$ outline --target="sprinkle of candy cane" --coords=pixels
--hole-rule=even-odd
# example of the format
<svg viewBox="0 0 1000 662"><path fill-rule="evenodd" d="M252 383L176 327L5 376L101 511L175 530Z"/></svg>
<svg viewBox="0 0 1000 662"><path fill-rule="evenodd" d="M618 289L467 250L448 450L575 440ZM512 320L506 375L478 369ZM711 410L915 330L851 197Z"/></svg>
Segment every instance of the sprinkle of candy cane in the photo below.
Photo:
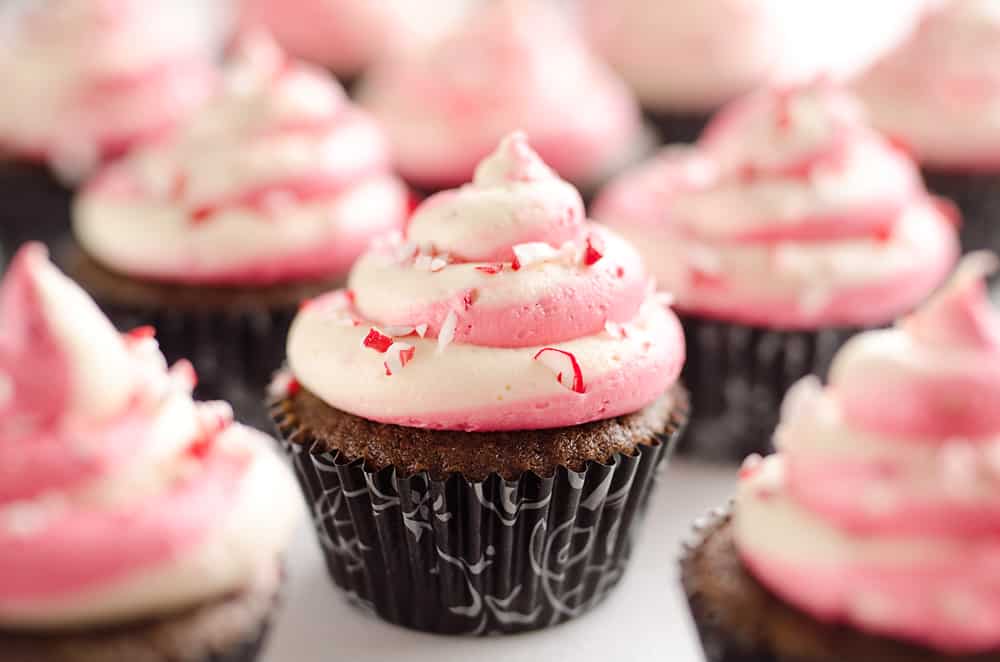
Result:
<svg viewBox="0 0 1000 662"><path fill-rule="evenodd" d="M540 362L556 374L558 383L570 390L577 393L585 393L586 391L581 368L574 354L555 348L547 347L540 350L534 355L533 359Z"/></svg>
<svg viewBox="0 0 1000 662"><path fill-rule="evenodd" d="M602 259L605 252L605 245L603 239L594 233L588 236L584 253L584 264L589 267Z"/></svg>
<svg viewBox="0 0 1000 662"><path fill-rule="evenodd" d="M762 458L761 455L754 453L745 458L738 475L740 479L745 479L755 475L758 471L762 462Z"/></svg>
<svg viewBox="0 0 1000 662"><path fill-rule="evenodd" d="M450 311L443 324L438 335L438 343L437 352L442 352L454 339L458 321L458 317L455 311Z"/></svg>
<svg viewBox="0 0 1000 662"><path fill-rule="evenodd" d="M483 265L476 266L475 269L480 272L491 275L494 275L502 272L504 264L500 263L495 264Z"/></svg>
<svg viewBox="0 0 1000 662"><path fill-rule="evenodd" d="M420 338L424 338L428 329L428 324L423 323L415 327L415 331Z"/></svg>
<svg viewBox="0 0 1000 662"><path fill-rule="evenodd" d="M626 328L624 325L613 322L607 321L604 326L605 332L613 338L618 339L624 339L628 337L628 333Z"/></svg>
<svg viewBox="0 0 1000 662"><path fill-rule="evenodd" d="M543 242L531 242L513 246L515 258L512 268L516 270L536 264L557 259L560 255L558 251L548 244Z"/></svg>
<svg viewBox="0 0 1000 662"><path fill-rule="evenodd" d="M399 373L413 358L415 354L415 348L410 344L403 342L395 342L387 350L384 365L387 376L391 376L395 373Z"/></svg>
<svg viewBox="0 0 1000 662"><path fill-rule="evenodd" d="M183 359L176 362L169 370L169 375L173 381L181 387L192 390L197 386L198 380L197 374L192 364L187 359Z"/></svg>
<svg viewBox="0 0 1000 662"><path fill-rule="evenodd" d="M273 399L291 397L298 393L300 389L299 384L292 374L287 370L283 370L275 373L268 387L268 395Z"/></svg>
<svg viewBox="0 0 1000 662"><path fill-rule="evenodd" d="M373 327L363 340L362 347L373 349L380 353L385 353L393 343L393 339Z"/></svg>

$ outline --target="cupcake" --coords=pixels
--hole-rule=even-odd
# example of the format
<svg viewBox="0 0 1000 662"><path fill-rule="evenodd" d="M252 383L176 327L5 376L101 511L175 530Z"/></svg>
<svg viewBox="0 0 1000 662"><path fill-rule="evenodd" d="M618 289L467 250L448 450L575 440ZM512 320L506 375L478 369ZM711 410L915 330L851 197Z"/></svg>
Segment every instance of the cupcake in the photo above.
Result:
<svg viewBox="0 0 1000 662"><path fill-rule="evenodd" d="M653 295L637 252L619 237L586 221L580 195L543 163L517 132L478 166L473 183L433 196L416 210L404 239L386 240L357 261L347 288L307 302L293 324L288 343L289 373L279 374L272 388L274 416L309 501L332 578L351 598L388 621L414 629L447 634L488 635L539 629L566 621L597 605L621 579L658 465L667 456L686 418L686 395L676 382L685 353L678 319Z"/></svg>
<svg viewBox="0 0 1000 662"><path fill-rule="evenodd" d="M4 201L0 215L0 238L12 248L29 237L51 240L68 230L71 188L101 161L122 154L138 142L156 138L196 108L209 93L214 78L213 59L220 40L218 30L201 29L203 9L184 2L129 0L98 2L91 0L48 0L44 2L6 2L0 9L0 76L7 100L0 108L0 194Z"/></svg>
<svg viewBox="0 0 1000 662"><path fill-rule="evenodd" d="M296 523L299 506L294 481L264 435L232 422L232 412L224 402L196 403L190 398L195 376L190 364L182 361L169 370L148 327L121 336L87 296L49 263L40 244L27 244L15 257L0 289L0 597L0 648L6 661L144 660L170 662L241 662L255 659L276 608L283 576L282 557Z"/></svg>
<svg viewBox="0 0 1000 662"><path fill-rule="evenodd" d="M414 48L458 23L469 10L473 0L436 0L432 3L414 0L257 0L242 0L243 23L249 26L263 26L271 32L286 51L295 56L328 68L347 84L374 62L392 52Z"/></svg>
<svg viewBox="0 0 1000 662"><path fill-rule="evenodd" d="M839 344L860 328L881 326L913 308L945 278L959 252L953 210L927 195L914 162L867 126L854 100L832 85L820 81L806 85L757 92L727 108L712 122L696 147L673 147L613 183L597 200L593 216L612 225L639 247L663 289L674 296L684 324L689 350L684 379L692 393L694 416L685 448L708 458L737 460L752 452L765 450L781 396L800 376L823 373Z"/></svg>
<svg viewBox="0 0 1000 662"><path fill-rule="evenodd" d="M763 0L585 0L583 7L584 24L592 45L630 85L668 142L694 142L712 111L762 84L779 64L780 48L780 24L774 3Z"/></svg>
<svg viewBox="0 0 1000 662"><path fill-rule="evenodd" d="M227 68L223 90L168 140L142 148L102 170L84 187L75 204L73 229L80 248L67 257L70 271L122 328L146 323L158 327L168 360L190 355L204 379L202 395L233 400L242 418L256 412L270 376L282 363L284 337L300 301L342 283L351 264L376 234L401 227L408 213L408 190L390 170L388 146L371 116L351 104L339 86L326 73L287 58L265 37L257 35L244 41L239 54Z"/></svg>
<svg viewBox="0 0 1000 662"><path fill-rule="evenodd" d="M563 177L587 189L641 152L648 144L637 104L622 81L588 51L582 39L552 5L528 0L502 0L488 3L455 30L405 58L392 58L374 67L360 86L359 98L386 127L400 174L414 186L431 191L460 185L471 178L479 161L487 156L504 135L522 126L541 157Z"/></svg>
<svg viewBox="0 0 1000 662"><path fill-rule="evenodd" d="M908 146L922 166L930 188L955 200L962 209L965 219L962 240L967 247L1000 246L1000 232L995 224L1000 208L1000 96L1000 4L992 0L952 0L931 11L908 41L879 61L857 81L858 92L867 105L874 123L879 129Z"/></svg>
<svg viewBox="0 0 1000 662"><path fill-rule="evenodd" d="M684 554L682 578L710 662L839 661L985 662L1000 658L1000 618L998 614L997 526L1000 516L996 461L1000 428L1000 318L988 303L983 277L996 268L996 256L981 252L965 257L951 283L927 304L891 329L867 332L852 339L836 356L827 388L814 377L805 378L787 394L776 436L777 454L745 464L732 513L718 511L701 526L699 541Z"/></svg>

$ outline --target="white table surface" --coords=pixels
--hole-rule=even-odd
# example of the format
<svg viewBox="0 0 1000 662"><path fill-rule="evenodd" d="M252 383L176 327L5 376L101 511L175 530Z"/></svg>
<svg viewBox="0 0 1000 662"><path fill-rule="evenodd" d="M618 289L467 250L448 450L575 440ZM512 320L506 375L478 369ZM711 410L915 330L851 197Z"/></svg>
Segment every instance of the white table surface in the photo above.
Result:
<svg viewBox="0 0 1000 662"><path fill-rule="evenodd" d="M287 602L271 640L263 662L469 662L534 662L563 659L574 662L701 662L702 656L677 579L677 561L682 538L689 533L692 521L712 508L727 502L735 486L736 468L707 467L685 462L675 462L660 481L626 578L608 600L592 612L568 624L539 633L491 639L467 639L423 635L383 623L349 606L329 579L311 528L304 524L291 551Z"/></svg>

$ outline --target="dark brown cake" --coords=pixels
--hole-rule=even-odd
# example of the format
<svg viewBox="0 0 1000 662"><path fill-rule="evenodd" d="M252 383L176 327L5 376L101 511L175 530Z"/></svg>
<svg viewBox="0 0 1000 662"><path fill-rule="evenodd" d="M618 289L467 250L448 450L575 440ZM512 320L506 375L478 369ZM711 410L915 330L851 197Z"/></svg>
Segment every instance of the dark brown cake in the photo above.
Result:
<svg viewBox="0 0 1000 662"><path fill-rule="evenodd" d="M820 622L784 603L765 588L744 568L734 543L729 516L720 516L704 531L701 543L688 550L682 562L682 579L693 615L709 662L1000 662L1000 652L965 656L951 656L899 641L867 634L850 627Z"/></svg>
<svg viewBox="0 0 1000 662"><path fill-rule="evenodd" d="M333 408L305 389L276 405L279 415L306 432L325 451L337 450L350 458L363 458L374 472L392 465L407 475L426 471L437 480L456 472L470 480L482 480L493 472L511 481L528 470L544 476L550 475L561 465L579 472L589 460L607 464L615 454L633 455L638 444L651 444L674 427L679 413L687 414L687 396L681 387L675 387L652 404L633 414L576 426L544 430L505 432L467 432L444 430L426 430L376 423Z"/></svg>
<svg viewBox="0 0 1000 662"><path fill-rule="evenodd" d="M157 620L118 627L55 635L36 635L0 631L0 659L7 662L249 662L256 659L266 637L272 616L278 605L283 573L278 564L262 569L246 589L210 604Z"/></svg>

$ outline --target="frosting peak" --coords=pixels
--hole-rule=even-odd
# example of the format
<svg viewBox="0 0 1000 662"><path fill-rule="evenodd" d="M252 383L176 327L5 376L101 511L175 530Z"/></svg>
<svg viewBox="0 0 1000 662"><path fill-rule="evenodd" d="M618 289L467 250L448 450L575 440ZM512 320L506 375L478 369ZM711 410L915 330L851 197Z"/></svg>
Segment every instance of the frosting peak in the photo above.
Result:
<svg viewBox="0 0 1000 662"><path fill-rule="evenodd" d="M0 627L28 629L127 623L180 609L235 591L266 563L273 565L292 531L297 504L295 484L260 434L233 423L231 409L223 403L195 404L190 395L197 379L189 363L181 362L169 370L148 327L120 336L85 293L48 263L43 247L29 244L17 254L0 288Z"/></svg>
<svg viewBox="0 0 1000 662"><path fill-rule="evenodd" d="M562 427L636 411L656 399L676 380L685 353L677 319L654 300L644 268L633 248L612 233L587 222L578 191L557 177L528 145L523 135L515 132L479 166L474 183L433 196L417 208L405 235L381 241L354 265L347 292L334 293L307 305L296 320L289 338L289 364L300 383L333 406L379 422L444 429L500 430Z"/></svg>
<svg viewBox="0 0 1000 662"><path fill-rule="evenodd" d="M224 84L208 104L168 140L138 151L105 169L88 185L77 202L74 228L81 245L92 256L116 271L139 277L195 284L260 284L341 277L375 234L401 227L407 211L407 191L389 169L388 145L373 119L350 103L342 89L326 72L287 58L265 34L248 32L224 73Z"/></svg>
<svg viewBox="0 0 1000 662"><path fill-rule="evenodd" d="M1000 603L995 562L1000 521L1000 412L1000 349L997 313L986 303L984 276L996 267L995 255L975 252L963 259L952 281L933 298L895 328L863 333L851 340L836 356L827 388L814 378L801 381L788 395L774 440L780 452L741 480L735 520L737 544L750 569L766 585L789 602L822 619L845 622L877 634L913 641L954 654L992 651L1000 647ZM975 619L954 609L955 602L974 606Z"/></svg>

